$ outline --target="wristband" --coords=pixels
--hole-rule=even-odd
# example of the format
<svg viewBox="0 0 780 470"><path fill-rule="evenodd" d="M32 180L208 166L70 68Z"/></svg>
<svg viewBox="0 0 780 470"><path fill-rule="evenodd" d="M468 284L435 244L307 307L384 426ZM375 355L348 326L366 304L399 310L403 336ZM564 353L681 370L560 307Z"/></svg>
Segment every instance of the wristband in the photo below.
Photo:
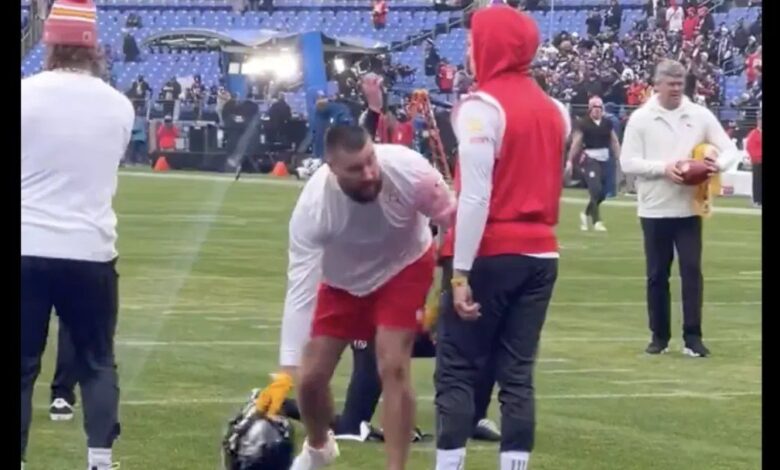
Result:
<svg viewBox="0 0 780 470"><path fill-rule="evenodd" d="M454 275L451 280L451 283L452 287L460 287L464 286L468 284L468 278L464 276L460 275Z"/></svg>

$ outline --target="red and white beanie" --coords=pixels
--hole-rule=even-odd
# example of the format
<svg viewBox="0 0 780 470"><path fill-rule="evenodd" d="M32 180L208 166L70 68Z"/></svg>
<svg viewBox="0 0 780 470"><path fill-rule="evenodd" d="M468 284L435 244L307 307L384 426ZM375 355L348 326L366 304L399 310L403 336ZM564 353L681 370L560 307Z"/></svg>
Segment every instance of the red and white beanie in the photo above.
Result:
<svg viewBox="0 0 780 470"><path fill-rule="evenodd" d="M95 47L97 43L97 11L93 0L56 0L44 25L43 43L47 45L59 45L89 47Z"/></svg>

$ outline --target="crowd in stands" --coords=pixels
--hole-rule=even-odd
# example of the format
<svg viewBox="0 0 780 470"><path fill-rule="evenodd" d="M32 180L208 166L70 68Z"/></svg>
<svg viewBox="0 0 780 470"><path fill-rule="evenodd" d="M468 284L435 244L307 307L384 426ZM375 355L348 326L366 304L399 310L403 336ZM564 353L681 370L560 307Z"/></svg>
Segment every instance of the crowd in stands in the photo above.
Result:
<svg viewBox="0 0 780 470"><path fill-rule="evenodd" d="M592 9L586 19L587 33L581 36L577 32L561 31L544 43L538 53L533 72L541 85L553 96L576 107L585 108L590 97L596 95L617 106L639 106L651 95L653 67L661 58L671 58L682 62L689 71L688 94L697 102L710 106L758 107L761 101L762 79L762 15L749 25L741 18L731 29L724 24L716 25L711 8L692 0L681 2L658 0L654 6L652 0L644 10L644 16L632 25L626 34L620 34L624 17L619 0L610 0L604 9ZM441 58L432 43L426 47L426 76L437 76L438 89L445 94L466 92L471 84L463 68L453 66ZM746 74L746 88L734 101L725 103L724 78L741 76Z"/></svg>
<svg viewBox="0 0 780 470"><path fill-rule="evenodd" d="M762 16L723 22L723 3L710 0L648 0L642 11L635 9L640 1L594 0L588 12L555 16L544 0L509 0L506 3L535 13L549 13L550 25L557 24L560 27L553 30L536 17L545 40L537 55L532 72L542 87L574 109L585 109L591 96L600 96L607 105L616 109L641 105L652 93L653 66L663 57L679 60L689 69L688 95L694 100L712 107L760 107L762 90ZM179 25L179 18L175 12L152 12L141 9L121 14L117 10L103 13L109 30L100 32L108 39L105 44L106 80L121 89L136 103L139 115L172 118L173 121L203 118L203 111L208 109L214 120L224 124L222 110L235 104L235 97L223 87L218 53L140 50L138 42L148 34L150 29ZM392 7L397 4L387 0L367 0L362 14L369 30L361 29L363 34L388 35L405 19L415 18L415 25L425 26L430 38L418 46L414 42L404 50L356 63L334 76L334 90L329 92L330 101L342 104L344 108L360 108L359 77L371 71L384 77L385 92L409 91L423 83L429 88L437 88L441 95L434 95L434 104L442 99L455 101L459 95L467 93L475 82L464 64L465 31L458 25L442 34L442 26L455 17L427 11L412 13ZM224 10L186 18L218 27L228 20L237 27L254 25L293 29L292 17L317 22L331 17L317 12L317 16L289 13L271 15L275 2L265 0L230 0L235 12L242 12L240 17L223 18ZM391 112L383 117L382 141L413 142L416 148L425 144L419 137L424 131L422 123L411 120L403 113L403 92L389 97ZM286 101L274 81L251 82L245 97L254 101L263 100L289 121L294 113L303 113L302 99L294 94ZM152 62L154 89L141 73ZM554 23L553 18L576 18L579 25ZM48 0L33 0L29 8L45 8ZM724 88L739 83L739 93L725 93ZM441 54L439 48L442 38L451 46ZM140 142L147 138L139 129L134 138ZM405 24L403 35L411 34ZM329 12L335 18L343 12ZM448 7L458 2L445 2ZM182 72L193 74L184 78ZM206 17L213 17L213 24Z"/></svg>

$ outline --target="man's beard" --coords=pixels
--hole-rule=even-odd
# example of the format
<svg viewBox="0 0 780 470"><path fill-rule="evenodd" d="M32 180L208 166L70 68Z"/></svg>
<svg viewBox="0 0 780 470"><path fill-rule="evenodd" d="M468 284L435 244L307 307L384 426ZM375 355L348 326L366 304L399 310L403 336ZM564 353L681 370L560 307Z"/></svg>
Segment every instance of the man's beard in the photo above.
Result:
<svg viewBox="0 0 780 470"><path fill-rule="evenodd" d="M381 179L375 183L366 187L354 190L344 190L345 195L357 203L362 204L368 204L374 202L378 197L381 190Z"/></svg>

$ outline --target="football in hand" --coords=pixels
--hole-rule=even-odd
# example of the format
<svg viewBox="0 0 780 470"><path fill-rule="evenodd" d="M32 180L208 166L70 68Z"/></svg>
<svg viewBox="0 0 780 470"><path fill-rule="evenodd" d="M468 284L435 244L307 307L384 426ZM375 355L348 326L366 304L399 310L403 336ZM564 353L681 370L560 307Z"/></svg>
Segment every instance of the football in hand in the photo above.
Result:
<svg viewBox="0 0 780 470"><path fill-rule="evenodd" d="M678 169L682 175L684 185L698 185L704 182L712 175L707 165L703 161L691 160L685 160L687 161L682 161L677 164Z"/></svg>

